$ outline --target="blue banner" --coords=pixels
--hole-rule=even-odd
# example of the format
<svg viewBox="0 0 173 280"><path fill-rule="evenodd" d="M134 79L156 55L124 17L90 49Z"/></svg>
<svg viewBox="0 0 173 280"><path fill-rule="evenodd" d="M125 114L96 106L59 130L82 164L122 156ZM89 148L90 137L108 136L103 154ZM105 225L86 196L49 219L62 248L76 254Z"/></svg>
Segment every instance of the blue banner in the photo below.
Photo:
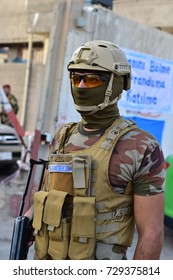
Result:
<svg viewBox="0 0 173 280"><path fill-rule="evenodd" d="M147 132L151 134L157 139L161 146L162 144L162 136L165 122L160 120L152 120L139 117L134 116L130 116L128 117L124 117L127 119L132 119L139 127L140 128L147 131Z"/></svg>

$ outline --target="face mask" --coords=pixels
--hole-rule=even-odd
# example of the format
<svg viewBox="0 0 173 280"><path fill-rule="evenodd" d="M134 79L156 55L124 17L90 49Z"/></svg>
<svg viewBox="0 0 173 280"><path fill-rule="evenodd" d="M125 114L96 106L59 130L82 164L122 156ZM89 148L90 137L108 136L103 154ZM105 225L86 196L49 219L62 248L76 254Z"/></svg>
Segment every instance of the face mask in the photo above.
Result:
<svg viewBox="0 0 173 280"><path fill-rule="evenodd" d="M93 88L83 88L73 87L72 90L72 95L74 102L77 106L91 106L98 105L103 102L105 93L107 86L107 81L105 85Z"/></svg>
<svg viewBox="0 0 173 280"><path fill-rule="evenodd" d="M77 109L77 111L81 114L82 118L82 122L84 123L85 127L92 128L98 128L107 127L112 124L115 119L115 118L119 116L119 111L117 107L117 104L113 104L106 107L102 110L97 111L93 114L87 114L90 112ZM105 96L105 94L109 81L105 81L103 85L104 86L100 86L93 88L80 88L72 86L71 88L73 100L74 100L75 105L82 107L84 106L87 107L101 104L104 100ZM113 86L113 90L111 98L110 96L110 101L114 100L117 97L121 94L123 86L123 78L122 76L120 77L114 77Z"/></svg>
<svg viewBox="0 0 173 280"><path fill-rule="evenodd" d="M106 128L110 126L115 120L116 118L120 117L118 108L116 104L109 106L100 111L98 111L94 114L90 115L85 115L81 113L82 118L82 122L84 126L84 127L94 129Z"/></svg>

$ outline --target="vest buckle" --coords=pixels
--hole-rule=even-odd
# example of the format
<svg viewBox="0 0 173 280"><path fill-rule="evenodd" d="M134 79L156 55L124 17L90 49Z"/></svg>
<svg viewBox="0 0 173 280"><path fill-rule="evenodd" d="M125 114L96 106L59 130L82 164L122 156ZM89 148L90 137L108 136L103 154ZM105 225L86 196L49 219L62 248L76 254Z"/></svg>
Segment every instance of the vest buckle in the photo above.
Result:
<svg viewBox="0 0 173 280"><path fill-rule="evenodd" d="M114 220L117 221L122 221L124 217L124 213L120 210L122 209L117 209L115 213L114 214ZM118 220L118 218L119 218L119 219Z"/></svg>

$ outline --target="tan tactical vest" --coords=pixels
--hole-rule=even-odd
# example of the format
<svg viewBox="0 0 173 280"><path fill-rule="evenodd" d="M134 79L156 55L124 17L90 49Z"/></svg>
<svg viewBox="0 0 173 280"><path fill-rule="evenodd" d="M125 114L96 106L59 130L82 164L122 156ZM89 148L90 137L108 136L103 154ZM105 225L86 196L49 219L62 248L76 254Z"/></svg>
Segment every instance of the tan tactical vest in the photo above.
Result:
<svg viewBox="0 0 173 280"><path fill-rule="evenodd" d="M108 176L108 168L111 155L117 141L123 134L136 127L133 121L118 118L112 125L96 143L89 147L83 150L67 154L63 154L63 145L65 140L74 128L76 124L69 124L62 129L56 149L59 153L50 154L50 160L48 170L47 182L43 190L36 193L34 197L34 213L33 226L36 232L35 247L36 253L39 259L74 259L78 260L87 259L93 259L96 242L99 241L109 244L118 244L124 246L130 246L132 242L134 230L133 205L133 200L132 187L130 181L123 195L112 190Z"/></svg>

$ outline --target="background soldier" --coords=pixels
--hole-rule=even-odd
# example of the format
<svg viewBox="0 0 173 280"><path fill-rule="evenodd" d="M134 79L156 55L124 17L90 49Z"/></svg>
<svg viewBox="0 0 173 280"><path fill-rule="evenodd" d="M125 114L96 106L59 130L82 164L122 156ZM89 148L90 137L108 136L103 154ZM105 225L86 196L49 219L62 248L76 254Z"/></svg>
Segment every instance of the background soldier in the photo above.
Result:
<svg viewBox="0 0 173 280"><path fill-rule="evenodd" d="M19 108L17 99L11 92L11 86L9 84L5 84L4 86L3 84L3 89L5 93L8 98L11 105L15 114L17 115ZM11 122L9 120L8 116L2 107L1 118L1 123L4 124L12 126Z"/></svg>

